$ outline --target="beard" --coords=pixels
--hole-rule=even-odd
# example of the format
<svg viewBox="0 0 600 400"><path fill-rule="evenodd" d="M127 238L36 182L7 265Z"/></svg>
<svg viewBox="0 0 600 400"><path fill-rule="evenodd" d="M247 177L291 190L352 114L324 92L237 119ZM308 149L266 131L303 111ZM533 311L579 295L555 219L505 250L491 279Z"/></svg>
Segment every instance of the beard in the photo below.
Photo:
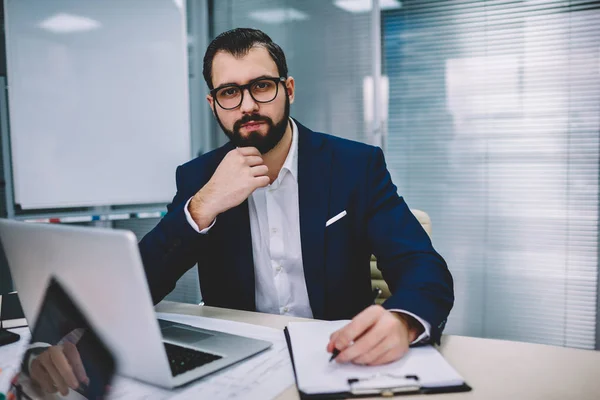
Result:
<svg viewBox="0 0 600 400"><path fill-rule="evenodd" d="M286 93L286 98L284 114L283 118L275 124L271 118L258 114L246 115L234 123L233 130L227 129L223 124L216 111L216 104L214 109L216 118L221 128L232 143L237 147L254 147L258 149L261 154L265 154L274 148L280 142L284 135L289 120L290 106L289 96ZM264 135L257 131L251 131L244 137L240 131L242 125L253 121L266 123L268 127L266 135Z"/></svg>

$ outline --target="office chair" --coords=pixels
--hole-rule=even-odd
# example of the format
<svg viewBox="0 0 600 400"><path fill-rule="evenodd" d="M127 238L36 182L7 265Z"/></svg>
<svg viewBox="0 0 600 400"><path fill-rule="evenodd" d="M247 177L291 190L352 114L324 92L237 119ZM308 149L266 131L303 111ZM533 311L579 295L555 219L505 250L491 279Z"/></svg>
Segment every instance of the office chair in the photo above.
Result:
<svg viewBox="0 0 600 400"><path fill-rule="evenodd" d="M381 272L377 267L377 262L375 256L372 256L370 264L371 274L371 278L372 288L375 289L376 287L382 290L381 294L376 301L378 305L379 304L383 303L391 294L387 284L384 280ZM420 210L413 209L415 210L410 210L413 214L421 224L428 235L431 237L431 220L428 214Z"/></svg>

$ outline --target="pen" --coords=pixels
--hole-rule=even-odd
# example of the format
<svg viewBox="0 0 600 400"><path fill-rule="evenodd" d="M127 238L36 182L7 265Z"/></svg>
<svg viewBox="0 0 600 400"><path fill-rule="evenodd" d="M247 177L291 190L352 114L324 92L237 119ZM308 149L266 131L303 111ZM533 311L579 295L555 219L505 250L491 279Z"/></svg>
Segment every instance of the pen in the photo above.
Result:
<svg viewBox="0 0 600 400"><path fill-rule="evenodd" d="M375 287L372 292L373 296L372 305L376 304L376 302L377 298L381 295L382 291L380 288L376 287ZM332 355L329 361L330 362L334 360L340 353L340 352L341 351L336 348L334 348L332 352Z"/></svg>

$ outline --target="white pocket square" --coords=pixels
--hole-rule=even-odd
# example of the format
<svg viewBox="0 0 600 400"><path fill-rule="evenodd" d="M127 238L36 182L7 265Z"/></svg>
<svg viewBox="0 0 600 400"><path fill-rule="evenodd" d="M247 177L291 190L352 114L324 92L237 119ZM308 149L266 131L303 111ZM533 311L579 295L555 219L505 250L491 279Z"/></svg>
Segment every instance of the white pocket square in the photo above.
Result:
<svg viewBox="0 0 600 400"><path fill-rule="evenodd" d="M344 211L333 217L326 222L326 227L327 227L336 222L347 215L347 213L345 209Z"/></svg>

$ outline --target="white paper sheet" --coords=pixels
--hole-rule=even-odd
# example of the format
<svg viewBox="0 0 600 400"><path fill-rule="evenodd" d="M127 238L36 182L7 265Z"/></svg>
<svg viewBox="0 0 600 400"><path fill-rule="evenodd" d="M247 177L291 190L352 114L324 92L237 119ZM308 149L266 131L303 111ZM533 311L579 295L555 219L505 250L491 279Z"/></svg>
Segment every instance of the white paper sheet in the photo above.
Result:
<svg viewBox="0 0 600 400"><path fill-rule="evenodd" d="M18 366L21 360L20 359L29 341L30 337L30 332L28 327L24 327L22 328L8 329L9 331L20 335L20 340L14 343L8 344L9 345L0 346L0 367Z"/></svg>
<svg viewBox="0 0 600 400"><path fill-rule="evenodd" d="M127 400L150 399L154 400L171 399L181 400L190 399L228 399L269 400L275 397L294 383L293 371L283 331L244 323L193 316L175 314L159 313L156 317L211 330L215 330L269 341L274 344L271 348L242 362L180 388L173 390L167 390L128 378L119 376L114 377L108 398L114 400ZM29 341L29 332L27 328L12 330L18 333L25 332L19 344L0 347L0 366L18 366L25 346Z"/></svg>
<svg viewBox="0 0 600 400"><path fill-rule="evenodd" d="M341 364L329 361L331 354L325 350L331 333L346 325L349 321L327 321L323 322L298 322L289 324L288 329L290 333L299 389L306 393L332 393L349 391L348 378L369 379L376 383L375 377L390 374L394 377L403 377L407 375L418 375L420 385L430 387L461 385L465 380L452 368L438 351L432 346L427 346L411 348L403 358L393 363L381 366L360 366L352 364Z"/></svg>
<svg viewBox="0 0 600 400"><path fill-rule="evenodd" d="M175 394L171 391L137 381L133 379L119 376L116 376L112 383L108 398L112 400L127 400L131 399L138 400L158 400L169 399Z"/></svg>
<svg viewBox="0 0 600 400"><path fill-rule="evenodd" d="M10 386L11 381L20 368L20 365L25 348L29 342L30 336L29 328L24 328L10 329L8 330L21 336L19 341L8 345L0 346L0 393L6 393Z"/></svg>

